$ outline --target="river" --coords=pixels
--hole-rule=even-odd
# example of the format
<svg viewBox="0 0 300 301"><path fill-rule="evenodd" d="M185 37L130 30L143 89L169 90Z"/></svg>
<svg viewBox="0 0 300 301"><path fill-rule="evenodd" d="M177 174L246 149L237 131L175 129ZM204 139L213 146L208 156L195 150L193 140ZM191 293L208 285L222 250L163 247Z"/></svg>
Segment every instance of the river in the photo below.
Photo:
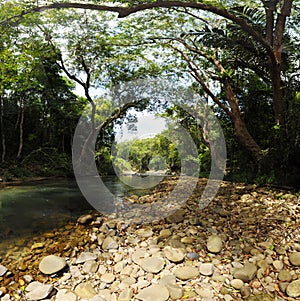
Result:
<svg viewBox="0 0 300 301"><path fill-rule="evenodd" d="M2 249L10 243L21 240L24 238L32 237L49 230L60 227L71 221L75 221L79 216L93 209L83 196L80 191L75 180L59 179L61 180L51 180L26 183L19 185L5 186L0 189L0 249ZM104 177L103 180L107 188L121 201L124 195L128 193L133 193L141 195L150 190L142 189L135 189L128 185L130 181L136 180L157 183L157 177L153 181L149 176L146 180L139 177L126 177L126 181L122 181L116 177Z"/></svg>

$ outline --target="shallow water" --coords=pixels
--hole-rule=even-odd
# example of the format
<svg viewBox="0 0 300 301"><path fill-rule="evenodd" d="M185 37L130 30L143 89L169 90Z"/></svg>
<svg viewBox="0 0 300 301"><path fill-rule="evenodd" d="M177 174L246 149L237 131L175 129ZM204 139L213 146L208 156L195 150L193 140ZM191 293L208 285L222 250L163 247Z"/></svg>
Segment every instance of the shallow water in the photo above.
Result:
<svg viewBox="0 0 300 301"><path fill-rule="evenodd" d="M7 186L0 189L0 249L5 248L5 245L19 241L25 238L36 236L40 233L60 227L71 221L75 221L79 216L93 209L89 202L84 198L79 189L75 180L71 180L61 179L63 180L40 181L14 186ZM149 188L154 186L159 182L157 177L148 177L144 179L136 179L137 177L126 176L122 181L116 177L108 177L102 178L106 186L113 195L121 202L123 196L129 192L141 195L150 190L140 189L136 189L128 185L136 186L136 181L147 183L143 186Z"/></svg>

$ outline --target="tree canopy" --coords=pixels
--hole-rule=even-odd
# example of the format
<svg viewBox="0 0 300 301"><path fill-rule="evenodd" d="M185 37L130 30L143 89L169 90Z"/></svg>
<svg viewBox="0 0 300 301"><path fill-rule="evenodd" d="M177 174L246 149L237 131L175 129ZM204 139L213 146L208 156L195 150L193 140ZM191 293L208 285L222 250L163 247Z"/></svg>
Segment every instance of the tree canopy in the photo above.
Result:
<svg viewBox="0 0 300 301"><path fill-rule="evenodd" d="M0 23L2 36L1 64L1 147L2 161L14 152L19 159L34 150L26 147L27 135L34 135L26 123L32 107L39 112L44 104L44 115L47 119L47 128L60 132L67 128L67 123L74 125L69 127L74 129L75 121L69 122L61 116L65 116L64 107L70 101L69 111L75 110L71 115L78 118L82 105L87 102L91 105L92 123L96 115L95 101L98 93L117 84L141 78L168 78L179 84L189 85L215 113L223 127L229 152L228 165L230 169L246 170L246 174L267 179L286 181L291 173L295 179L299 176L299 83L299 31L298 27L300 3L296 0L272 1L196 1L109 1L100 3L96 1L80 1L76 2L60 1L49 3L22 0L14 2L7 1L1 5ZM176 116L182 120L188 121L191 117L177 108L152 104L148 101L134 102L126 106L115 103L108 104L113 109L107 119L91 126L91 137L101 128L98 147L110 147L108 143L103 143L105 135L113 138L114 124L127 116L129 108L134 107L139 110L165 111L166 116ZM66 149L65 142L54 142L50 129L45 143L36 144L34 148L49 144ZM3 130L14 124L18 139L6 151L11 131ZM6 118L9 106L13 106L17 117ZM74 85L83 89L83 98L74 95ZM185 124L192 133L196 123L192 121ZM207 149L205 138L197 147ZM52 119L47 118L53 113L58 114ZM200 131L205 136L205 129ZM47 95L47 100L42 99Z"/></svg>

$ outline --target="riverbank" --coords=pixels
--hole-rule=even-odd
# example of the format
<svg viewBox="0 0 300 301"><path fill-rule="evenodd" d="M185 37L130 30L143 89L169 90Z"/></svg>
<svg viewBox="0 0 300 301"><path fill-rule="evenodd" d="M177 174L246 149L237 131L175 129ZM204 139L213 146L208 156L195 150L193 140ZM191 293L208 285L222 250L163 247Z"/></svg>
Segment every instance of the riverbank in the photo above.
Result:
<svg viewBox="0 0 300 301"><path fill-rule="evenodd" d="M240 300L244 299L248 301L299 300L300 292L300 221L299 196L286 191L274 190L248 185L223 182L218 194L212 203L204 209L199 208L198 203L206 180L199 180L197 188L186 204L173 215L149 224L128 224L92 211L76 223L71 223L28 240L25 247L21 247L21 242L11 245L8 252L1 256L0 269L0 288L1 300L33 300L74 301L78 300L107 301L118 300L122 301L139 300L152 301L177 300ZM169 192L176 182L171 178L159 185L159 189L147 198L154 202ZM145 202L145 197L129 196L130 201Z"/></svg>

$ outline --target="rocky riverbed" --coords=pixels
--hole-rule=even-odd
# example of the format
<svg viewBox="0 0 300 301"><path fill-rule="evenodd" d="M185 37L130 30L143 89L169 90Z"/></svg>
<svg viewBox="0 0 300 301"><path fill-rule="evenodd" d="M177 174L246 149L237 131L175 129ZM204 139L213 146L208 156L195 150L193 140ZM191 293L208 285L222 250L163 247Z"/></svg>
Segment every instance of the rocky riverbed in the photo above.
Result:
<svg viewBox="0 0 300 301"><path fill-rule="evenodd" d="M289 192L247 185L223 182L218 194L208 207L200 210L198 202L206 180L199 180L198 186L187 202L171 216L147 224L141 223L129 223L116 219L114 215L106 216L93 212L79 218L77 223L71 223L60 229L55 229L27 241L24 248L24 241L14 243L6 253L1 255L0 268L0 300L31 300L74 301L78 300L101 301L127 301L131 300L152 301L177 300L199 300L203 301L224 300L270 301L275 300L300 300L300 196ZM170 179L162 183L150 196L129 196L127 201L133 203L155 202L176 185L176 179Z"/></svg>

